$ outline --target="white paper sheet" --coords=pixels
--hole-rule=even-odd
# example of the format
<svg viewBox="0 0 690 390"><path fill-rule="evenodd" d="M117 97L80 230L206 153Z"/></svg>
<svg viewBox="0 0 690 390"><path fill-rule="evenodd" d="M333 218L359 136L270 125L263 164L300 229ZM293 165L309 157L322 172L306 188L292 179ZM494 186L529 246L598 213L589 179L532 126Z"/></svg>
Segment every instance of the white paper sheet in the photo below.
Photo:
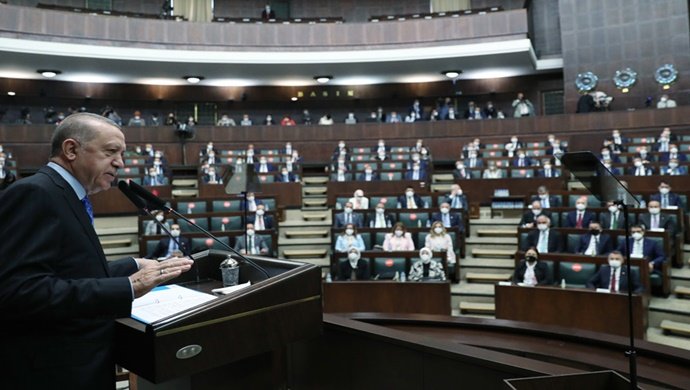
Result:
<svg viewBox="0 0 690 390"><path fill-rule="evenodd" d="M149 324L156 321L170 316L217 298L216 296L200 292L176 285L169 285L165 286L160 286L155 288L145 295L133 301L131 317L144 323Z"/></svg>

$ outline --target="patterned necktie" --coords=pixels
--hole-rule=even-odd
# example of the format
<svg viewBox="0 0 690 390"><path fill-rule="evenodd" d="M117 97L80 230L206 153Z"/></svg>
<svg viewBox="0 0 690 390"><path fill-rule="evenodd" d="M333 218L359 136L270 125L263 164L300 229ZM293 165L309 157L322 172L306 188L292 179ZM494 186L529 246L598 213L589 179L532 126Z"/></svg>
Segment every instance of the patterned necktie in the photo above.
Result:
<svg viewBox="0 0 690 390"><path fill-rule="evenodd" d="M81 203L82 203L89 217L89 219L92 225L93 225L94 221L93 208L88 196L85 196L85 197L81 199Z"/></svg>

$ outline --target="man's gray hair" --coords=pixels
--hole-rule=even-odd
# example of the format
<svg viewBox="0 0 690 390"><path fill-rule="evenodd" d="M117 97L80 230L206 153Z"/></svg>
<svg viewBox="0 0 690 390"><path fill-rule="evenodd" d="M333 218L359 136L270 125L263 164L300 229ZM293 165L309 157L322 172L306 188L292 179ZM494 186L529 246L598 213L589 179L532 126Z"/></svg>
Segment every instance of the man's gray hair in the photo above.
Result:
<svg viewBox="0 0 690 390"><path fill-rule="evenodd" d="M98 133L94 124L100 123L112 126L122 130L120 126L108 118L92 113L75 113L65 118L56 128L51 138L51 150L50 157L56 157L60 155L62 151L62 145L65 140L70 139L74 139L84 145L96 138Z"/></svg>

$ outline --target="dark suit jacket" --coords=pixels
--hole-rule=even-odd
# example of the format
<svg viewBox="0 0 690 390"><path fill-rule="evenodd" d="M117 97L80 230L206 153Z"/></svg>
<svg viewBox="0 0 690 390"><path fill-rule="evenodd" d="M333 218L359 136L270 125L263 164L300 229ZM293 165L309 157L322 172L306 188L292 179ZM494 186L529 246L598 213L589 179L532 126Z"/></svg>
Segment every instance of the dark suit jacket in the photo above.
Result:
<svg viewBox="0 0 690 390"><path fill-rule="evenodd" d="M562 237L560 233L553 229L549 229L548 243L547 247L549 253L554 253L563 252L563 242ZM526 244L522 249L524 251L533 246L533 247L538 248L538 245L540 232L537 228L528 233L527 237Z"/></svg>
<svg viewBox="0 0 690 390"><path fill-rule="evenodd" d="M357 268L355 273L357 280L369 280L370 278L369 262L364 259L359 259L357 263ZM349 281L350 279L353 268L350 264L349 259L345 261L341 261L338 267L338 271L337 280L345 281Z"/></svg>
<svg viewBox="0 0 690 390"><path fill-rule="evenodd" d="M671 219L667 214L659 213L659 227L669 231L672 233L675 233L675 225ZM643 214L639 215L639 223L645 226L646 231L647 230L651 229L651 216L648 212Z"/></svg>
<svg viewBox="0 0 690 390"><path fill-rule="evenodd" d="M396 222L396 221L394 216L388 213L384 212L384 219L385 219L387 224L388 224L392 227ZM376 220L376 213L371 213L367 215L367 226L372 227Z"/></svg>
<svg viewBox="0 0 690 390"><path fill-rule="evenodd" d="M468 168L466 168L461 171L457 169L452 170L453 178L457 180L462 179L469 179L471 178L471 174Z"/></svg>
<svg viewBox="0 0 690 390"><path fill-rule="evenodd" d="M643 167L645 170L645 176L650 176L654 174L654 169L651 167L645 166ZM632 176L636 175L637 169L637 167L633 167L635 166L628 168L627 173L628 175L632 175Z"/></svg>
<svg viewBox="0 0 690 390"><path fill-rule="evenodd" d="M246 208L246 204L249 202L245 202L244 198L242 198L240 204L240 210L242 211ZM258 207L258 205L264 204L262 200L260 199L255 198L254 201L257 207Z"/></svg>
<svg viewBox="0 0 690 390"><path fill-rule="evenodd" d="M464 194L460 195L459 196L459 201L462 206L461 208L469 211L469 205L467 200L467 196ZM453 198L450 194L445 198L445 202L449 203L453 208Z"/></svg>
<svg viewBox="0 0 690 390"><path fill-rule="evenodd" d="M427 180L427 174L426 170L422 169L420 169L419 174L419 179L416 180ZM404 177L405 180L413 180L413 174L414 174L412 170L409 170L405 172Z"/></svg>
<svg viewBox="0 0 690 390"><path fill-rule="evenodd" d="M600 214L600 221L602 229L610 229L611 225L612 214L608 211ZM618 213L616 225L617 229L624 229L625 227L624 213L620 210Z"/></svg>
<svg viewBox="0 0 690 390"><path fill-rule="evenodd" d="M372 172L371 175L371 180L369 181L376 181L380 180L379 175L377 172ZM358 181L366 181L366 173L362 172L364 173L360 173L357 178Z"/></svg>
<svg viewBox="0 0 690 390"><path fill-rule="evenodd" d="M274 227L274 220L272 216L267 214L264 214L263 219L264 217L264 225L266 229L273 229ZM256 219L256 215L252 214L247 217L247 223L255 224Z"/></svg>
<svg viewBox="0 0 690 390"><path fill-rule="evenodd" d="M2 190L6 188L11 184L16 181L16 177L15 176L10 170L5 167L1 168L4 172L6 176L2 179L0 179L0 190Z"/></svg>
<svg viewBox="0 0 690 390"><path fill-rule="evenodd" d="M107 262L96 233L82 204L70 186L59 174L49 167L42 167L35 175L17 182L4 192L0 202L0 215L4 216L0 228L0 251L4 259L0 262L0 309L4 315L0 326L0 341L7 352L0 355L0 363L6 370L2 385L8 389L29 388L34 389L51 388L98 389L113 388L114 379L112 343L115 317L129 317L131 311L132 291L128 276L137 271L136 263L130 258Z"/></svg>
<svg viewBox="0 0 690 390"><path fill-rule="evenodd" d="M664 163L668 163L670 160L670 152L663 152L659 157L659 162ZM679 151L677 154L676 158L677 158L679 162L687 162L688 160L687 156Z"/></svg>
<svg viewBox="0 0 690 390"><path fill-rule="evenodd" d="M534 270L535 276L537 279L537 285L549 285L553 284L552 278L548 271L548 267L545 263L537 261ZM521 260L514 272L512 279L513 283L522 283L524 280L524 275L527 268L526 260Z"/></svg>
<svg viewBox="0 0 690 390"><path fill-rule="evenodd" d="M477 164L474 167L470 166L471 160L470 158L465 159L465 165L466 169L477 168L483 168L483 160L479 157L477 157L476 160L475 164Z"/></svg>
<svg viewBox="0 0 690 390"><path fill-rule="evenodd" d="M561 207L561 198L557 196L551 196L550 194L549 199L549 208ZM538 196L534 196L530 199L530 203L536 201L540 201L541 204L541 200Z"/></svg>
<svg viewBox="0 0 690 390"><path fill-rule="evenodd" d="M655 241L645 237L643 239L643 256L650 262L654 262L654 269L660 270L662 264L666 259L665 255L662 248L658 245ZM619 251L625 256L627 256L627 252L625 243L621 241L621 245L616 249ZM634 239L630 237L629 244L631 251L633 250Z"/></svg>
<svg viewBox="0 0 690 390"><path fill-rule="evenodd" d="M536 218L536 217L532 211L533 210L528 210L528 211L524 213L519 223L519 227L530 223L535 224ZM538 215L544 215L550 218L551 218L551 213L542 209L541 213Z"/></svg>
<svg viewBox="0 0 690 390"><path fill-rule="evenodd" d="M589 280L586 285L589 288L609 288L611 283L611 267L608 265L602 265L596 273ZM627 266L624 264L621 269L619 283L619 292L628 292L628 287ZM632 276L633 292L638 293L643 292L643 287L640 282L639 278L639 274L633 274Z"/></svg>
<svg viewBox="0 0 690 390"><path fill-rule="evenodd" d="M254 245L255 249L259 254L263 250L267 251L267 253L271 253L271 248L269 248L268 244L264 238L259 235L254 235ZM241 251L246 249L245 235L241 235L236 237L234 249L237 251Z"/></svg>
<svg viewBox="0 0 690 390"><path fill-rule="evenodd" d="M453 212L449 213L450 223L451 227L455 227L460 231L464 231L464 223L462 217L457 213L451 213ZM436 212L432 216L431 222L441 221L442 223L442 216L440 212Z"/></svg>
<svg viewBox="0 0 690 390"><path fill-rule="evenodd" d="M279 183L282 182L295 182L296 178L294 174L292 173L288 173L288 176L287 181L285 181L283 175L280 173L279 173L275 175L274 180L274 181Z"/></svg>
<svg viewBox="0 0 690 390"><path fill-rule="evenodd" d="M551 176L548 177L560 177L561 175L561 170L559 169L551 168L551 173L550 171ZM538 169L536 173L536 177L546 177L546 174L544 169Z"/></svg>
<svg viewBox="0 0 690 390"><path fill-rule="evenodd" d="M597 255L606 255L613 250L613 244L611 238L608 234L604 234L600 233L599 237L599 241L597 247ZM588 249L589 245L592 235L588 233L580 236L580 240L576 249L576 253L583 253Z"/></svg>
<svg viewBox="0 0 690 390"><path fill-rule="evenodd" d="M171 237L165 237L160 239L158 244L151 254L147 258L155 259L166 256L170 243ZM189 256L192 250L191 246L191 242L190 238L183 236L179 236L180 249L185 256Z"/></svg>
<svg viewBox="0 0 690 390"><path fill-rule="evenodd" d="M576 226L577 222L577 211L572 211L567 213L566 219L564 222L564 227L568 227L572 228ZM587 228L590 222L595 219L596 215L592 211L585 210L583 215L582 222L582 227Z"/></svg>
<svg viewBox="0 0 690 390"><path fill-rule="evenodd" d="M528 167L532 166L533 162L531 158L526 156L524 159L524 167ZM514 158L511 164L512 167L519 167L519 157L515 157L517 158Z"/></svg>
<svg viewBox="0 0 690 390"><path fill-rule="evenodd" d="M341 213L336 214L335 219L335 228L343 228L347 225L344 211ZM363 216L356 212L352 212L352 222L355 227L359 228L363 228Z"/></svg>
<svg viewBox="0 0 690 390"><path fill-rule="evenodd" d="M679 207L681 206L681 202L680 198L676 193L670 192L668 194L668 201L669 205L673 206L677 206ZM661 194L657 192L657 193L651 195L650 197L650 201L654 201L655 200L660 202L661 204Z"/></svg>
<svg viewBox="0 0 690 390"><path fill-rule="evenodd" d="M407 208L411 208L407 205L407 199L406 195L400 195L397 200L398 204L400 204L403 209ZM414 193L413 197L415 204L417 208L422 208L424 207L424 203L420 196Z"/></svg>

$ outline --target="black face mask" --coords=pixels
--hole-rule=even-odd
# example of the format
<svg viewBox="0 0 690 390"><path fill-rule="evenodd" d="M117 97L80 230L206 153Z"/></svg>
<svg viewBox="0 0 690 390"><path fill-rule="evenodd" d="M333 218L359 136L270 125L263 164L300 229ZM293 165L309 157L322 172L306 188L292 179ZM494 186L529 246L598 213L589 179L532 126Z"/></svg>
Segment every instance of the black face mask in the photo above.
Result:
<svg viewBox="0 0 690 390"><path fill-rule="evenodd" d="M596 229L590 229L590 234L594 236L598 236L600 234L600 230Z"/></svg>
<svg viewBox="0 0 690 390"><path fill-rule="evenodd" d="M526 256L525 259L527 262L532 263L536 262L537 261L537 257L533 256Z"/></svg>

